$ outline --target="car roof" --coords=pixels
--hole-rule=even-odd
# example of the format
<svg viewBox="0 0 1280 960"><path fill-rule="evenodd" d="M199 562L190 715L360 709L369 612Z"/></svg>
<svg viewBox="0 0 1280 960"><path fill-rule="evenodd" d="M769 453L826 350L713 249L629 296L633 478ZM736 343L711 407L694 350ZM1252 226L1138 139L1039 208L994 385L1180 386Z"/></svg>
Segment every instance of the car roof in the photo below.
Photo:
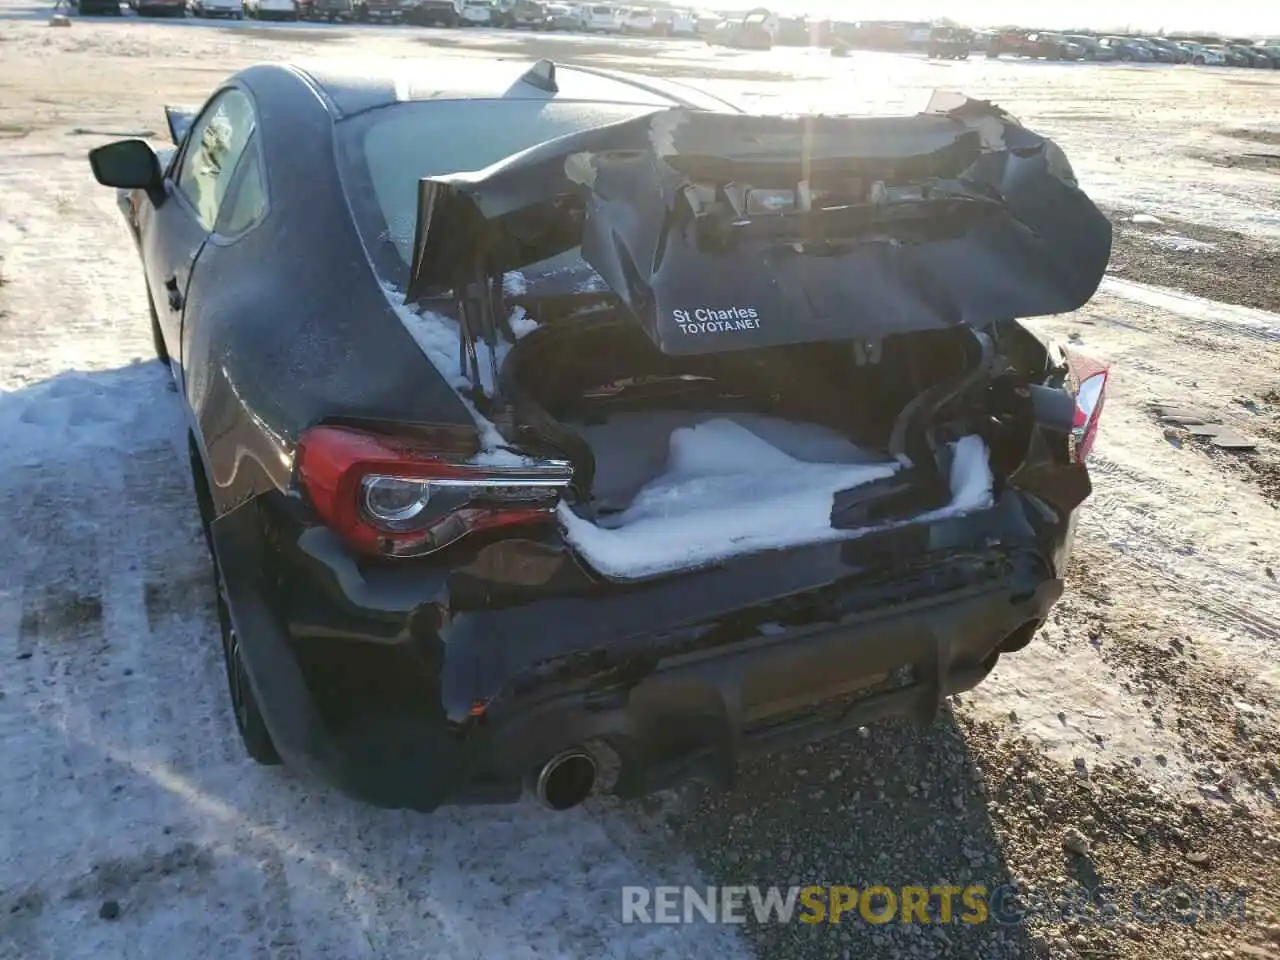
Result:
<svg viewBox="0 0 1280 960"><path fill-rule="evenodd" d="M338 119L399 102L455 100L561 100L660 106L692 106L707 109L725 109L731 105L693 87L665 79L640 77L610 70L570 66L529 59L500 59L488 57L438 57L389 59L326 59L279 65L305 78L327 102ZM555 90L549 90L529 73L536 63L542 72L553 71Z"/></svg>

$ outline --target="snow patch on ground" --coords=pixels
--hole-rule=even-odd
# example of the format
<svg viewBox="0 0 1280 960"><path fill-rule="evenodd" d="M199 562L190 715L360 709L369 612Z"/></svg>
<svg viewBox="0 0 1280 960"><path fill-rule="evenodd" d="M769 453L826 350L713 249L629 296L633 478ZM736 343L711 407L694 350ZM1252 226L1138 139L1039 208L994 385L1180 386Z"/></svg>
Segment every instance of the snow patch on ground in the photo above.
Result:
<svg viewBox="0 0 1280 960"><path fill-rule="evenodd" d="M1162 248L1178 252L1204 252L1216 249L1216 244L1198 240L1175 234L1161 234L1146 237L1147 242Z"/></svg>
<svg viewBox="0 0 1280 960"><path fill-rule="evenodd" d="M1134 215L1130 219L1132 223L1145 225L1163 225L1163 221L1152 215L1139 213Z"/></svg>
<svg viewBox="0 0 1280 960"><path fill-rule="evenodd" d="M1190 319L1211 322L1217 325L1232 325L1252 330L1268 339L1280 339L1280 314L1205 299L1171 289L1107 276L1098 288L1101 293L1162 310L1172 314Z"/></svg>
<svg viewBox="0 0 1280 960"><path fill-rule="evenodd" d="M719 418L672 431L665 471L641 489L627 509L609 518L607 528L581 518L563 504L558 512L567 538L599 573L617 579L637 579L675 570L700 567L742 554L856 537L867 532L832 529L830 517L835 492L893 476L898 463L859 464L814 462L796 457L731 419ZM925 516L929 519L971 511L990 504L992 481L984 442L976 436L957 441L951 477L952 503Z"/></svg>
<svg viewBox="0 0 1280 960"><path fill-rule="evenodd" d="M158 416L143 399L150 399L161 389L167 374L158 364L136 364L108 374L71 371L19 391L0 393L0 469L40 466L51 444L90 450L119 448L122 430L132 430L135 436L143 426L147 435L159 437L165 427L177 429L181 417Z"/></svg>

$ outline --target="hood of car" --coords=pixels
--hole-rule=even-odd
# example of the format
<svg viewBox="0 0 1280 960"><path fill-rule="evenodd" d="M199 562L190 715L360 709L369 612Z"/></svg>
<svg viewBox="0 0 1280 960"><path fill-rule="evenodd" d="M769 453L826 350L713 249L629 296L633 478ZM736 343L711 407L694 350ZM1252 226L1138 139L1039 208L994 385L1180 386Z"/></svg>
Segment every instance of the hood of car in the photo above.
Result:
<svg viewBox="0 0 1280 960"><path fill-rule="evenodd" d="M600 288L617 298L664 353L685 354L823 340L876 339L890 334L1065 312L1086 304L1101 282L1111 252L1111 224L1080 189L1062 150L988 103L955 97L913 117L770 117L671 109L545 143L480 172L421 180L408 299L441 296L481 277L516 271L537 274L541 265L577 247Z"/></svg>

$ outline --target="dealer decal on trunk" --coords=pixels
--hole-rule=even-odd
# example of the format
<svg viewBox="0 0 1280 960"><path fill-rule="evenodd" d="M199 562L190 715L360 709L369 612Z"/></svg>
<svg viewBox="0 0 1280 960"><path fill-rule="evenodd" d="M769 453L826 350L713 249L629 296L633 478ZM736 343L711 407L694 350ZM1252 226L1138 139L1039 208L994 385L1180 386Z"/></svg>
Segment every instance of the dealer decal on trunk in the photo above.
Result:
<svg viewBox="0 0 1280 960"><path fill-rule="evenodd" d="M692 310L672 310L672 316L674 321L686 335L690 335L759 329L760 321L756 308L735 306L725 309L719 309L703 307Z"/></svg>

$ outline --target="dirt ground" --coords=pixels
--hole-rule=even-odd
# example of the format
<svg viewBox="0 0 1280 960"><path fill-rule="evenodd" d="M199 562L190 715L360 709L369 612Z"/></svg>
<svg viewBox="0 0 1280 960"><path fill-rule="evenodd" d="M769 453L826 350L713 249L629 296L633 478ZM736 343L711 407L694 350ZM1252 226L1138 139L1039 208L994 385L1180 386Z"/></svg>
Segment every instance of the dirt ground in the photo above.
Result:
<svg viewBox="0 0 1280 960"><path fill-rule="evenodd" d="M836 60L822 51L724 52L691 43L526 37L501 32L79 19L63 30L45 25L46 11L0 0L0 539L0 851L0 956L593 957L1280 957L1280 660L1280 315L1278 265L1280 181L1271 165L1238 159L1276 150L1275 105L1280 79L1259 71L997 62L940 63L873 53ZM256 768L239 755L218 662L212 591L185 467L182 414L150 354L141 273L109 193L91 182L84 151L118 136L164 137L163 103L197 104L231 71L254 62L325 55L398 56L551 57L684 78L766 109L902 109L940 86L995 100L1058 141L1117 229L1112 274L1085 310L1032 323L1113 364L1113 377L1066 595L1036 640L924 730L893 722L748 767L731 794L694 786L632 806L601 799L557 818L527 806L452 810L425 817L366 810L290 773ZM1119 891L1084 910L1041 909L1026 923L634 927L618 923L621 884L1009 884L1062 900L1080 885ZM1160 421L1151 404L1162 399L1202 410L1256 441L1255 450L1229 454ZM1247 916L1189 923L1218 892L1242 890ZM1156 919L1135 916L1131 891L1164 890Z"/></svg>

